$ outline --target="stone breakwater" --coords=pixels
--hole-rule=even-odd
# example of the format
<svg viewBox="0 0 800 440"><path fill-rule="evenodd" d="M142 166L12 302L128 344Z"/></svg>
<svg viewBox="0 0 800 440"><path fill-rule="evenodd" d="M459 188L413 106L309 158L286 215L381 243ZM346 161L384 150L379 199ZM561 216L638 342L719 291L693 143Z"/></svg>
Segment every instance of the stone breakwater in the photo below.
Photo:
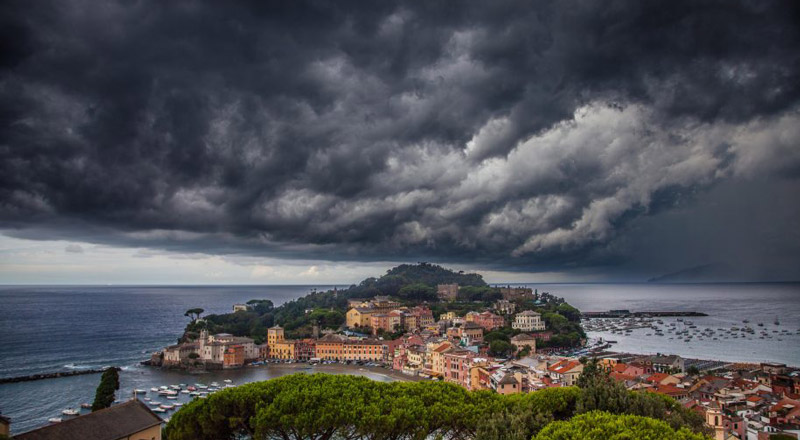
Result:
<svg viewBox="0 0 800 440"><path fill-rule="evenodd" d="M46 373L42 373L23 376L0 378L0 384L22 382L56 378L92 374L99 374L104 372L107 368L101 368L99 369L92 369Z"/></svg>

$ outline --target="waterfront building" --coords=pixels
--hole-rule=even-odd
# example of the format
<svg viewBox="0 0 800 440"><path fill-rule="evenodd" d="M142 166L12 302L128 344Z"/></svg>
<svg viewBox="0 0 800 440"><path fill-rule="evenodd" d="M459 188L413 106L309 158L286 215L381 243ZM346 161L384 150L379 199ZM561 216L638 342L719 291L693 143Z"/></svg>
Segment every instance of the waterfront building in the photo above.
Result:
<svg viewBox="0 0 800 440"><path fill-rule="evenodd" d="M240 367L244 365L245 356L244 351L244 346L238 344L226 346L223 356L223 368L231 368Z"/></svg>
<svg viewBox="0 0 800 440"><path fill-rule="evenodd" d="M453 301L457 298L458 290L458 284L438 284L437 287L437 295L440 300L445 301Z"/></svg>
<svg viewBox="0 0 800 440"><path fill-rule="evenodd" d="M162 436L161 427L163 421L142 402L137 399L133 399L126 402L53 424L13 436L15 440L59 440L70 439L93 440L131 440L136 439L161 440Z"/></svg>
<svg viewBox="0 0 800 440"><path fill-rule="evenodd" d="M384 346L382 341L371 339L363 339L359 340L350 340L344 341L342 349L342 360L349 361L363 361L376 362L383 361L384 356L383 348Z"/></svg>
<svg viewBox="0 0 800 440"><path fill-rule="evenodd" d="M270 345L270 352L269 357L273 359L287 360L291 360L295 359L295 347L296 341L294 340L283 339Z"/></svg>
<svg viewBox="0 0 800 440"><path fill-rule="evenodd" d="M249 310L249 306L246 304L234 304L233 307L233 312L235 313L241 311L247 311Z"/></svg>
<svg viewBox="0 0 800 440"><path fill-rule="evenodd" d="M272 327L267 330L267 342L270 346L279 342L284 341L285 337L284 329L277 325Z"/></svg>
<svg viewBox="0 0 800 440"><path fill-rule="evenodd" d="M537 331L541 331L545 330L545 324L541 317L540 313L528 310L515 315L515 319L511 327L526 332Z"/></svg>
<svg viewBox="0 0 800 440"><path fill-rule="evenodd" d="M316 357L317 357L323 360L332 360L336 361L343 360L343 351L344 341L346 338L340 335L332 334L327 334L316 341Z"/></svg>

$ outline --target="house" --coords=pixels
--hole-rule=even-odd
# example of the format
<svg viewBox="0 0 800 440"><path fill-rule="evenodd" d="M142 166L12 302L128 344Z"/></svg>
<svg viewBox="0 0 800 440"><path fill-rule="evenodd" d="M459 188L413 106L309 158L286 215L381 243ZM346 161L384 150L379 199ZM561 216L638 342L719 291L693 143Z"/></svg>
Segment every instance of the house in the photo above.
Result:
<svg viewBox="0 0 800 440"><path fill-rule="evenodd" d="M495 390L499 394L507 395L508 394L513 394L522 392L523 388L523 376L521 372L514 372L502 369L495 372L491 377L491 388Z"/></svg>
<svg viewBox="0 0 800 440"><path fill-rule="evenodd" d="M552 379L556 380L568 386L574 386L583 370L583 365L578 360L564 359L548 367L548 372Z"/></svg>
<svg viewBox="0 0 800 440"><path fill-rule="evenodd" d="M161 418L150 410L144 403L135 398L126 402L47 426L13 436L17 440L146 440L161 440Z"/></svg>
<svg viewBox="0 0 800 440"><path fill-rule="evenodd" d="M457 298L458 288L458 284L438 284L437 287L437 295L440 300L445 301L452 301Z"/></svg>
<svg viewBox="0 0 800 440"><path fill-rule="evenodd" d="M496 328L500 328L504 326L504 321L503 317L490 312L486 311L473 316L473 322L479 325L488 331L490 331Z"/></svg>
<svg viewBox="0 0 800 440"><path fill-rule="evenodd" d="M682 357L675 355L664 355L658 354L649 358L651 364L654 371L662 373L674 373L685 372L685 365Z"/></svg>
<svg viewBox="0 0 800 440"><path fill-rule="evenodd" d="M369 327L371 324L371 316L378 311L372 308L351 308L346 314L346 323L347 327L352 328Z"/></svg>
<svg viewBox="0 0 800 440"><path fill-rule="evenodd" d="M512 324L512 328L527 332L536 331L541 331L545 330L545 324L541 317L540 313L528 310L529 311L524 311L515 315L515 319Z"/></svg>
<svg viewBox="0 0 800 440"><path fill-rule="evenodd" d="M484 328L478 324L473 322L468 322L461 327L460 328L460 336L467 344L474 343L478 344L483 341L483 334Z"/></svg>
<svg viewBox="0 0 800 440"><path fill-rule="evenodd" d="M522 350L526 347L530 347L530 354L534 354L536 351L536 338L528 334L523 333L513 336L510 340L511 344L518 350Z"/></svg>
<svg viewBox="0 0 800 440"><path fill-rule="evenodd" d="M233 307L233 312L235 313L241 311L247 311L249 310L249 306L246 304L234 304Z"/></svg>

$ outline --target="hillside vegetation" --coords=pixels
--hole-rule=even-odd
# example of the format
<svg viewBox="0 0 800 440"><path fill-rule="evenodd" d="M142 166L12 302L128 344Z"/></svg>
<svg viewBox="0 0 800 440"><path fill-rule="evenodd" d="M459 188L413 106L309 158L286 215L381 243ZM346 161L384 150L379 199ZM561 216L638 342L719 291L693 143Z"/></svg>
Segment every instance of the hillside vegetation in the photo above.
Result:
<svg viewBox="0 0 800 440"><path fill-rule="evenodd" d="M183 339L195 337L201 329L207 329L212 333L226 332L239 336L251 336L260 344L266 337L266 329L276 324L283 326L291 337L306 337L311 335L313 325L317 323L322 328L337 328L345 322L345 313L347 309L347 300L352 298L367 299L382 295L387 295L408 303L430 302L437 301L436 288L438 284L454 283L465 286L486 287L487 285L480 274L456 272L437 265L423 262L416 264L403 264L388 270L386 274L378 278L371 277L342 290L316 291L277 307L267 300L252 300L256 307L251 311L205 316L203 320L193 321L187 326ZM307 309L314 311L306 314Z"/></svg>
<svg viewBox="0 0 800 440"><path fill-rule="evenodd" d="M447 311L455 311L461 316L468 311L491 308L494 302L502 297L498 289L488 286L480 274L457 272L431 263L402 264L389 270L379 278L371 277L341 290L315 291L277 307L269 300L250 300L251 310L232 313L206 316L201 320L195 320L188 324L181 340L194 339L203 328L212 333L230 333L234 335L253 337L258 344L266 339L267 329L276 324L284 327L289 338L311 337L314 324L323 329L337 329L344 324L349 299L369 299L379 295L386 295L409 305L428 303L436 317ZM554 332L550 341L540 343L541 347L553 346L562 347L577 346L585 335L580 326L580 312L559 298L548 294L541 294L538 303L529 298L515 300L518 310L535 310L541 313L548 329ZM439 302L436 292L437 284L457 284L462 287L457 302ZM507 323L510 327L510 316Z"/></svg>

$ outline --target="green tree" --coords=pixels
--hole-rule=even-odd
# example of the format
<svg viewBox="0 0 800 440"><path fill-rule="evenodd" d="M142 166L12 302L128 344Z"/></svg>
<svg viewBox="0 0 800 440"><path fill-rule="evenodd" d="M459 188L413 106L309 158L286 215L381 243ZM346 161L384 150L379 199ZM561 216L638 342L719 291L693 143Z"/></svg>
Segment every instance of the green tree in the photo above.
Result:
<svg viewBox="0 0 800 440"><path fill-rule="evenodd" d="M198 320L201 314L204 313L204 309L200 308L193 308L188 310L187 310L184 315L185 316L189 317L194 321Z"/></svg>
<svg viewBox="0 0 800 440"><path fill-rule="evenodd" d="M113 403L115 399L115 391L119 389L119 379L118 368L112 367L104 371L101 377L100 383L97 388L95 398L92 407L92 411L110 407Z"/></svg>
<svg viewBox="0 0 800 440"><path fill-rule="evenodd" d="M694 433L686 428L673 429L665 422L646 417L631 415L615 415L604 412L596 411L577 416L568 421L559 421L548 424L533 440L620 440L637 439L660 440L708 440L701 434Z"/></svg>
<svg viewBox="0 0 800 440"><path fill-rule="evenodd" d="M436 289L423 283L416 283L404 286L398 291L397 296L405 300L424 301L435 301L437 298Z"/></svg>
<svg viewBox="0 0 800 440"><path fill-rule="evenodd" d="M489 354L492 356L507 356L511 353L513 349L512 345L508 342L503 340L496 340L491 342L489 346Z"/></svg>

